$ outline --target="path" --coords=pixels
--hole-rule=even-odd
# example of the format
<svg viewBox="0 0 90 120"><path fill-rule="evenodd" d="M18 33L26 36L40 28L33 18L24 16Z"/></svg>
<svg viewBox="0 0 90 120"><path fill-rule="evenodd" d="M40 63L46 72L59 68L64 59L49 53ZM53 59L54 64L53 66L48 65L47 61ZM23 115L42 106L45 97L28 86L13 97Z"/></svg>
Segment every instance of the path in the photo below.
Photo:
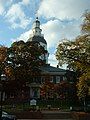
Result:
<svg viewBox="0 0 90 120"><path fill-rule="evenodd" d="M71 116L71 113L70 112L58 111L42 111L43 117L43 119L17 119L20 120L48 120L46 119L51 120L73 120Z"/></svg>

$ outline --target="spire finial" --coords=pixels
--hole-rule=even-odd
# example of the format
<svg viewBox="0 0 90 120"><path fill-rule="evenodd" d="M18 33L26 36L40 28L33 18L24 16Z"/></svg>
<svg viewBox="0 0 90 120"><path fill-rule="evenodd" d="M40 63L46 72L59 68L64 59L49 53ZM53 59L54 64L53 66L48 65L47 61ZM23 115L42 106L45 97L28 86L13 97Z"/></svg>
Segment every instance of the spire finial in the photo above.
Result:
<svg viewBox="0 0 90 120"><path fill-rule="evenodd" d="M36 20L38 20L38 17L36 17Z"/></svg>
<svg viewBox="0 0 90 120"><path fill-rule="evenodd" d="M37 21L38 19L38 15L37 11L35 15L36 19Z"/></svg>
<svg viewBox="0 0 90 120"><path fill-rule="evenodd" d="M35 6L35 17L37 21L38 19L38 9L39 5L38 7L38 1L37 0L34 2Z"/></svg>

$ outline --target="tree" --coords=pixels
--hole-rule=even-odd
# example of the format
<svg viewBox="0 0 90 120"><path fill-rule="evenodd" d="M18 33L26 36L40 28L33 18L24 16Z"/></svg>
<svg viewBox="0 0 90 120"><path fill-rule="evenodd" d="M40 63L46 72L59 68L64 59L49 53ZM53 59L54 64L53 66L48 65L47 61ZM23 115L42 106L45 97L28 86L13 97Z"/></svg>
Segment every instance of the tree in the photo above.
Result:
<svg viewBox="0 0 90 120"><path fill-rule="evenodd" d="M55 93L54 90L54 83L50 82L50 75L47 75L45 78L45 84L44 82L41 86L41 91L40 89L41 93L41 98L48 99L49 98L53 98Z"/></svg>
<svg viewBox="0 0 90 120"><path fill-rule="evenodd" d="M16 79L24 79L24 80L29 78L37 74L39 74L40 71L39 68L43 63L44 65L44 61L40 59L40 56L46 52L42 46L41 47L39 43L27 42L26 43L23 41L17 41L19 42L14 42L8 50L9 56L9 61L13 67L15 72L14 72Z"/></svg>
<svg viewBox="0 0 90 120"><path fill-rule="evenodd" d="M6 60L7 52L7 48L8 47L0 46L0 62L4 62Z"/></svg>
<svg viewBox="0 0 90 120"><path fill-rule="evenodd" d="M1 78L1 74L5 74L5 67L7 64L7 50L8 48L4 46L0 46L0 76Z"/></svg>
<svg viewBox="0 0 90 120"><path fill-rule="evenodd" d="M84 15L84 20L82 26L82 30L85 34L86 33L90 34L90 12L86 11Z"/></svg>
<svg viewBox="0 0 90 120"><path fill-rule="evenodd" d="M3 46L0 46L0 70L2 73L2 70L5 64L3 63L6 63L7 55L7 47Z"/></svg>
<svg viewBox="0 0 90 120"><path fill-rule="evenodd" d="M76 93L76 88L74 84L72 83L67 82L69 81L62 81L58 84L54 85L55 86L54 90L55 88L55 91L58 95L60 99L65 99L71 101L72 100L73 101L77 99L75 99ZM74 98L74 99L73 100L73 98Z"/></svg>
<svg viewBox="0 0 90 120"><path fill-rule="evenodd" d="M77 76L78 82L77 81L78 94L77 94L80 99L83 98L85 98L87 96L88 90L90 86L88 85L88 81L90 81L90 12L86 12L84 15L84 21L82 27L83 34L79 36L72 41L67 40L67 39L63 41L63 42L58 45L56 53L56 57L59 62L60 65L65 64L65 63L68 64L69 69L71 69L76 72L77 72Z"/></svg>
<svg viewBox="0 0 90 120"><path fill-rule="evenodd" d="M26 86L26 82L30 83L33 82L40 82L40 79L39 78L41 73L40 69L39 69L41 65L45 64L45 61L40 58L40 56L45 54L48 51L44 50L44 48L37 42L25 42L21 40L21 41L16 42L12 43L11 47L8 48L7 52L7 56L8 66L5 67L6 72L8 80L8 82L7 86L12 84L12 86L10 87L9 91L15 91L14 93L18 95L19 91L23 91L24 87L22 86ZM14 87L11 87L13 86L14 84Z"/></svg>
<svg viewBox="0 0 90 120"><path fill-rule="evenodd" d="M22 91L23 87L23 85L26 85L27 80L29 83L34 82L40 82L38 78L39 78L41 72L39 68L40 68L41 65L45 64L45 61L41 59L41 57L39 56L43 55L43 56L48 52L37 42L29 42L31 41L25 42L21 40L21 41L16 42L12 43L11 47L8 48L3 46L0 46L0 72L2 72L2 71L6 74L7 78L7 82L8 83L4 84L4 87L6 91L6 93L9 93L10 91L14 91L15 94L18 94L18 91ZM9 89L8 88L7 90L8 86L10 86Z"/></svg>

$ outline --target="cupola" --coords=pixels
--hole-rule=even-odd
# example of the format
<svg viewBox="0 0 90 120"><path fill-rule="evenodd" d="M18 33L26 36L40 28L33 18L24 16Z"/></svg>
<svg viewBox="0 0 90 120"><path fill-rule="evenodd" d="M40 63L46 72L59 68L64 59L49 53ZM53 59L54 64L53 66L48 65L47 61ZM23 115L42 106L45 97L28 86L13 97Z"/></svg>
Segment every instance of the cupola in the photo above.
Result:
<svg viewBox="0 0 90 120"><path fill-rule="evenodd" d="M45 39L44 40L44 35L41 34L42 30L41 28L40 30L40 20L39 22L38 17L35 18L37 19L33 22L32 29L32 34L30 34L30 36L28 40L29 41L37 42L40 43L41 46L44 47L45 50L47 50L47 43ZM41 59L46 61L46 65L48 62L48 55L50 54L46 53L45 55L40 56Z"/></svg>
<svg viewBox="0 0 90 120"><path fill-rule="evenodd" d="M38 17L36 17L36 19L33 23L32 29L33 33L33 36L41 36L41 32L42 30L40 28L40 20L39 22Z"/></svg>

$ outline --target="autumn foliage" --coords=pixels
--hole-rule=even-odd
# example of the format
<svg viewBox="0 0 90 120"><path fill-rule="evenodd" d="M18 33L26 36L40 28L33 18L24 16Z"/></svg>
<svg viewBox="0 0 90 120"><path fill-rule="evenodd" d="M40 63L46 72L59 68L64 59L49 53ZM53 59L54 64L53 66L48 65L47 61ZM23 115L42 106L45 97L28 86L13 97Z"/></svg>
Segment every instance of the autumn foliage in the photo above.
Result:
<svg viewBox="0 0 90 120"><path fill-rule="evenodd" d="M70 41L66 39L62 41L63 42L59 44L57 48L56 55L56 57L59 63L59 65L66 64L68 65L69 70L72 70L76 72L77 74L77 90L78 88L77 94L80 99L83 98L84 98L88 95L90 95L89 92L90 94L89 90L90 86L89 82L90 84L90 12L86 12L84 15L84 21L81 27L82 27L83 34L75 38L75 40Z"/></svg>

